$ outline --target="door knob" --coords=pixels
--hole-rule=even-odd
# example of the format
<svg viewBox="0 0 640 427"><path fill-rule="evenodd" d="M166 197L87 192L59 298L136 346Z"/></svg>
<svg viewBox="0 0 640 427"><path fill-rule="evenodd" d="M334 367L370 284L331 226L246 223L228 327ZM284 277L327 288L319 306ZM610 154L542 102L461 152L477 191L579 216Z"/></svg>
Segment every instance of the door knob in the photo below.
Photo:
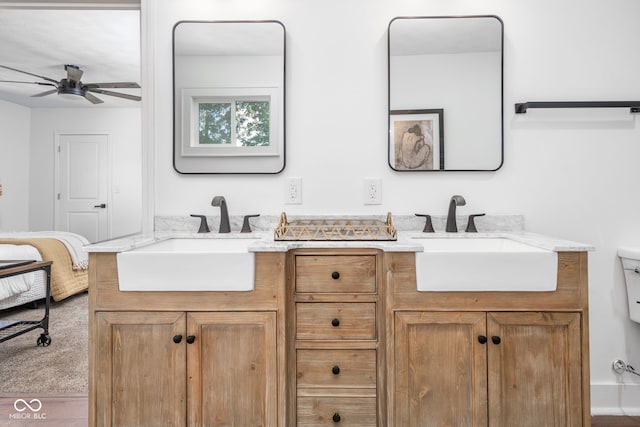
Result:
<svg viewBox="0 0 640 427"><path fill-rule="evenodd" d="M104 203L98 205L94 205L95 208L102 208L102 209L106 208L106 204Z"/></svg>
<svg viewBox="0 0 640 427"><path fill-rule="evenodd" d="M497 345L501 343L501 338L498 336L492 336L491 338L493 343Z"/></svg>
<svg viewBox="0 0 640 427"><path fill-rule="evenodd" d="M189 344L193 344L195 341L196 337L193 335L188 335L186 338L187 343Z"/></svg>

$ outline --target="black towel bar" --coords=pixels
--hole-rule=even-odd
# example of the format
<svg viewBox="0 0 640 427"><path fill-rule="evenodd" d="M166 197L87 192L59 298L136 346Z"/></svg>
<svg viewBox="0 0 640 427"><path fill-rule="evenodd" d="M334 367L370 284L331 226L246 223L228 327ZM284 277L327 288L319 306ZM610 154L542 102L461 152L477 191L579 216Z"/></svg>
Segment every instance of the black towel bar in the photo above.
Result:
<svg viewBox="0 0 640 427"><path fill-rule="evenodd" d="M640 101L562 101L558 102L533 102L515 103L515 114L525 114L529 108L630 108L630 113L640 113Z"/></svg>

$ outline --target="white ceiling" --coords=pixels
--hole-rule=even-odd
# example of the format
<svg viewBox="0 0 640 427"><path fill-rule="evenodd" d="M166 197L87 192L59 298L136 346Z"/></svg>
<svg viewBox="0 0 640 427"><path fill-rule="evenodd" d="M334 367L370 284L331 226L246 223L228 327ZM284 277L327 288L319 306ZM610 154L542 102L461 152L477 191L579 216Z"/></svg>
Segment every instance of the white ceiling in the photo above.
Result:
<svg viewBox="0 0 640 427"><path fill-rule="evenodd" d="M419 18L396 19L391 24L390 30L392 55L396 56L413 55L465 53L500 51L502 46L502 30L501 21L493 17L453 17L433 18L425 17Z"/></svg>
<svg viewBox="0 0 640 427"><path fill-rule="evenodd" d="M78 65L84 72L82 83L129 82L140 82L140 10L59 9L17 8L3 8L0 2L0 64L57 80L66 78L65 64ZM117 107L139 107L141 103L101 94L96 94L104 103L95 105L79 96L74 99L67 99L55 94L35 98L30 96L53 88L32 84L0 83L0 99L34 108L47 108L60 107L64 108L87 107L94 108ZM0 80L43 81L35 77L0 68ZM107 89L118 92L141 96L141 89Z"/></svg>
<svg viewBox="0 0 640 427"><path fill-rule="evenodd" d="M274 21L262 22L241 21L237 22L228 22L220 21L216 22L179 22L174 29L174 55L217 55L221 56L230 55L235 56L268 55L283 55L284 27Z"/></svg>

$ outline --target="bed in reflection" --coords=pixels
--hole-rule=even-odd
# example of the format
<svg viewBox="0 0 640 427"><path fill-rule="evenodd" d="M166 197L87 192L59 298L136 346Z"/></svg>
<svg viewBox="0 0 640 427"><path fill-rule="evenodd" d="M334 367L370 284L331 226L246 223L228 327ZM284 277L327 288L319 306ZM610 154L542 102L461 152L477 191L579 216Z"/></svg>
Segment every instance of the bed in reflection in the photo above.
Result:
<svg viewBox="0 0 640 427"><path fill-rule="evenodd" d="M88 255L82 248L90 242L79 234L57 231L38 232L0 233L0 260L49 260L53 261L51 272L51 296L54 301L60 301L88 289ZM0 310L40 300L46 298L46 277L44 271L39 271L23 275L0 279Z"/></svg>

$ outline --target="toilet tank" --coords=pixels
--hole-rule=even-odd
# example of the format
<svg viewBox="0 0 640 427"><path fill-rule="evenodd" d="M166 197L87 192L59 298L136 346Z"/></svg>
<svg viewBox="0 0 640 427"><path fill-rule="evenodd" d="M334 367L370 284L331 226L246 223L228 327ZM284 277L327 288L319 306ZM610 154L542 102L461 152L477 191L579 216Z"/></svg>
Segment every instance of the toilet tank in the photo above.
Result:
<svg viewBox="0 0 640 427"><path fill-rule="evenodd" d="M618 255L621 259L626 283L630 319L640 324L640 247L628 247L626 248L619 248Z"/></svg>

